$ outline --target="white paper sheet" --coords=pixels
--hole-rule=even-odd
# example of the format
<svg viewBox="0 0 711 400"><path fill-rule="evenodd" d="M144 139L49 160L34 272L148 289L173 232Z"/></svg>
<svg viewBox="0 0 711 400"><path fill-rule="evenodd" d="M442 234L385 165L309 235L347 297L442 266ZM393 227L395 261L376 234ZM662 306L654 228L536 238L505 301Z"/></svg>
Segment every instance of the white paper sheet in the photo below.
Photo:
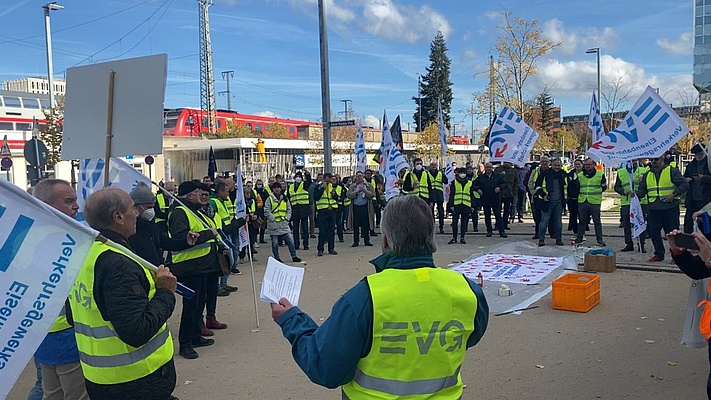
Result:
<svg viewBox="0 0 711 400"><path fill-rule="evenodd" d="M269 257L264 277L262 281L262 286L260 296L261 301L272 303L278 303L279 299L283 297L288 299L294 305L297 307L303 282L304 268L289 266L278 261L272 257Z"/></svg>

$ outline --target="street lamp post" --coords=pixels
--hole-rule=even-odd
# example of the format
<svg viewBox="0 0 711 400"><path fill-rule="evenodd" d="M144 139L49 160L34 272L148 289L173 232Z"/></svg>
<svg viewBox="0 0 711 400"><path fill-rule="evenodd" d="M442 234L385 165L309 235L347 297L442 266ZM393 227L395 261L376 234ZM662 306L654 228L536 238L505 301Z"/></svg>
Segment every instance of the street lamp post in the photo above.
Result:
<svg viewBox="0 0 711 400"><path fill-rule="evenodd" d="M592 48L586 50L586 54L591 54L596 53L597 69L597 98L598 108L602 109L601 108L601 82L600 61L600 47ZM592 140L592 132L591 134L591 142Z"/></svg>
<svg viewBox="0 0 711 400"><path fill-rule="evenodd" d="M51 39L50 16L50 10L60 10L65 8L55 2L51 2L41 6L44 10L45 28L46 44L48 75L49 98L50 102L50 108L53 109L55 103L53 85L53 69L52 54Z"/></svg>

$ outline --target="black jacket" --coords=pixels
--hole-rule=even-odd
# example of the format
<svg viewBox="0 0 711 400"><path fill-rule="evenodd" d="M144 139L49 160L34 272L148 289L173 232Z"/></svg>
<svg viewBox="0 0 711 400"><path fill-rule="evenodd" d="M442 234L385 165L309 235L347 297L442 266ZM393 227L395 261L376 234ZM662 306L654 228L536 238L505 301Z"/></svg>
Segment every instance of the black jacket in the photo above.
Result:
<svg viewBox="0 0 711 400"><path fill-rule="evenodd" d="M219 268L217 257L217 245L213 242L209 253L202 257L195 259L178 263L171 264L171 272L178 278L208 273L217 272ZM174 208L171 212L168 221L168 225L171 237L176 240L181 241L186 241L188 233L190 229L188 218L184 210L180 208ZM211 239L215 238L211 230L206 229L199 232L199 237L195 244L198 245L204 243ZM199 210L200 206L185 202L185 205L195 212L199 216L201 215L206 218Z"/></svg>
<svg viewBox="0 0 711 400"><path fill-rule="evenodd" d="M150 285L143 267L121 254L113 252L105 252L96 259L93 293L97 308L105 320L111 322L119 338L128 345L138 347L146 343L153 337L172 314L176 303L175 295L166 289L157 288L152 299L148 300ZM86 381L87 390L90 397L106 399L117 398L167 399L175 386L175 369L172 359L154 373L135 381L113 385L101 385ZM101 234L118 243L130 248L126 239L112 231L102 229Z"/></svg>
<svg viewBox="0 0 711 400"><path fill-rule="evenodd" d="M707 204L711 199L711 173L708 166L707 158L702 159L704 160L698 161L695 159L688 164L683 175L686 178L693 178L689 183L689 188L686 194L686 198L685 203L687 207L693 202ZM696 174L702 175L699 181L693 179Z"/></svg>
<svg viewBox="0 0 711 400"><path fill-rule="evenodd" d="M473 190L483 190L478 204L486 206L490 206L495 205L501 202L501 191L506 187L506 183L500 174L494 173L490 175L485 173L478 176L473 183ZM496 188L500 189L500 193L495 193Z"/></svg>
<svg viewBox="0 0 711 400"><path fill-rule="evenodd" d="M567 199L572 200L577 200L580 192L580 183L578 179L578 174L575 169L568 172L566 178L568 182L568 195Z"/></svg>
<svg viewBox="0 0 711 400"><path fill-rule="evenodd" d="M672 255L673 260L682 272L692 279L699 280L711 277L711 270L708 269L701 258L688 252L685 252L680 255Z"/></svg>
<svg viewBox="0 0 711 400"><path fill-rule="evenodd" d="M171 238L161 229L157 225L154 221L145 221L139 217L137 224L136 233L127 240L135 254L157 266L164 263L163 251L179 251L191 247L187 244L187 240L180 240Z"/></svg>

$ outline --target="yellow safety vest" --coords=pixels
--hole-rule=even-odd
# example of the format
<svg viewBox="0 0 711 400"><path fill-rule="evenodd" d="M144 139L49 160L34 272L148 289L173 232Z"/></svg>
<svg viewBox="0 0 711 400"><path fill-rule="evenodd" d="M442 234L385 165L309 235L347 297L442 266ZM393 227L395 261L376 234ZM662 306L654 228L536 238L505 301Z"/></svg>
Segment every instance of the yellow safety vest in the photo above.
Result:
<svg viewBox="0 0 711 400"><path fill-rule="evenodd" d="M431 175L433 179L433 189L442 192L444 191L443 180L443 175L442 171L438 171L436 175Z"/></svg>
<svg viewBox="0 0 711 400"><path fill-rule="evenodd" d="M209 200L214 206L216 213L215 217L221 219L223 227L224 226L230 225L234 215L231 211L230 213L231 203L231 199L223 200L218 197L214 197Z"/></svg>
<svg viewBox="0 0 711 400"><path fill-rule="evenodd" d="M583 203L587 200L591 204L598 205L602 203L602 181L603 173L597 170L592 178L587 178L582 171L577 175L580 183L580 193L578 199L578 203Z"/></svg>
<svg viewBox="0 0 711 400"><path fill-rule="evenodd" d="M254 199L253 198L251 202L248 201L248 199L245 199L247 213L251 215L256 213L256 200Z"/></svg>
<svg viewBox="0 0 711 400"><path fill-rule="evenodd" d="M630 191L629 173L627 169L623 167L618 169L617 174L617 179L620 180L622 186L625 191ZM648 169L644 167L639 166L633 170L633 178L635 182L635 190L638 188L642 178ZM620 202L621 206L626 206L630 205L630 195L620 195ZM647 196L639 199L641 204L647 204Z"/></svg>
<svg viewBox="0 0 711 400"><path fill-rule="evenodd" d="M461 399L463 388L460 369L465 357L467 341L475 329L474 322L478 301L467 281L462 275L452 271L438 268L388 269L367 277L373 304L373 337L371 350L367 356L359 360L353 380L342 387L344 399L406 399L410 400L429 399ZM427 313L411 304L428 304Z"/></svg>
<svg viewBox="0 0 711 400"><path fill-rule="evenodd" d="M660 198L663 198L674 193L676 187L672 181L671 176L671 166L667 165L661 172L658 181L653 171L650 170L646 175L647 194L648 200L650 204L656 201Z"/></svg>
<svg viewBox="0 0 711 400"><path fill-rule="evenodd" d="M328 183L325 188L321 198L316 201L316 209L321 210L328 209L330 205L331 209L337 209L338 205L337 201L331 197L331 192L333 191L333 187L331 183Z"/></svg>
<svg viewBox="0 0 711 400"><path fill-rule="evenodd" d="M413 190L408 192L403 190L403 193L408 194L415 195L425 200L429 200L429 181L430 177L429 172L423 169L421 177L419 181L419 185ZM412 174L413 177L416 178L415 172L406 171L403 177L403 181L407 180L409 175Z"/></svg>
<svg viewBox="0 0 711 400"><path fill-rule="evenodd" d="M137 348L123 342L118 336L111 322L104 320L98 307L93 293L94 287L94 269L98 256L107 251L113 251L132 259L132 256L100 242L95 242L86 258L75 283L70 297L70 301L74 323L75 335L83 373L87 380L97 384L107 385L124 383L142 378L154 372L172 358L174 350L171 336L165 322L147 343ZM148 300L153 298L156 290L154 281L150 271L143 269L151 288L148 293Z"/></svg>
<svg viewBox="0 0 711 400"><path fill-rule="evenodd" d="M185 250L179 251L171 251L172 259L173 263L178 263L200 258L209 254L211 250L211 246L215 241L213 238L203 243L197 244ZM188 218L189 226L189 230L195 232L200 232L206 229L205 228L200 219L194 215L186 206L177 206L172 212L177 209L182 209ZM205 218L209 225L215 225L213 220L206 217ZM171 233L169 228L169 237L172 237ZM217 226L211 226L214 228Z"/></svg>
<svg viewBox="0 0 711 400"><path fill-rule="evenodd" d="M163 215L166 215L167 212L169 207L168 202L163 192L160 192L156 194L156 201L158 206L160 210ZM155 217L154 220L155 223L159 223L166 222L166 219L159 217Z"/></svg>
<svg viewBox="0 0 711 400"><path fill-rule="evenodd" d="M289 185L288 192L290 199L292 205L309 205L309 194L307 190L304 190L304 182L300 182L299 184L293 183Z"/></svg>
<svg viewBox="0 0 711 400"><path fill-rule="evenodd" d="M347 196L343 196L343 191L344 189L342 185L338 184L337 185L335 189L335 190L339 199L338 202L339 205L343 205L344 204L344 200L343 199Z"/></svg>
<svg viewBox="0 0 711 400"><path fill-rule="evenodd" d="M55 320L53 324L50 328L49 333L54 333L66 330L72 327L68 322L66 315L66 310L64 306L63 306L58 317Z"/></svg>
<svg viewBox="0 0 711 400"><path fill-rule="evenodd" d="M371 179L368 179L364 177L364 181L370 184L374 191L376 191L377 187L376 185L375 178L371 177ZM372 200L377 200L377 192L376 195L372 197Z"/></svg>
<svg viewBox="0 0 711 400"><path fill-rule="evenodd" d="M236 206L233 202L230 197L227 197L223 202L231 218L234 219L236 215Z"/></svg>
<svg viewBox="0 0 711 400"><path fill-rule="evenodd" d="M453 205L464 205L470 208L472 203L471 195L471 191L472 181L467 180L467 184L463 185L457 180L455 180L454 185L454 198Z"/></svg>
<svg viewBox="0 0 711 400"><path fill-rule="evenodd" d="M277 223L282 221L286 219L287 209L287 199L282 195L281 201L277 200L276 198L272 196L270 197L271 201L271 212L274 216Z"/></svg>

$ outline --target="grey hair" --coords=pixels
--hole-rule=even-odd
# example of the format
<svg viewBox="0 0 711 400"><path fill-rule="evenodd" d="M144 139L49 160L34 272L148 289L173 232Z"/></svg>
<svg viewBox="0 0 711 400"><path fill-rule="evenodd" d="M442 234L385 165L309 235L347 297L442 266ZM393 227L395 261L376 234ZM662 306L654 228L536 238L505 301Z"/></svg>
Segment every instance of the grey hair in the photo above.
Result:
<svg viewBox="0 0 711 400"><path fill-rule="evenodd" d="M39 182L34 188L32 192L33 196L38 199L45 203L51 203L54 199L54 189L56 185L65 185L71 187L70 183L64 180L60 179L46 179Z"/></svg>
<svg viewBox="0 0 711 400"><path fill-rule="evenodd" d="M127 213L128 209L125 199L128 195L120 189L114 188L103 188L90 196L87 200L84 212L84 217L91 227L98 230L111 228L113 225L113 216L115 212ZM127 195L122 197L122 193Z"/></svg>
<svg viewBox="0 0 711 400"><path fill-rule="evenodd" d="M387 237L390 254L397 256L411 256L425 253L430 254L436 252L437 247L434 235L435 230L431 210L425 201L416 196L406 195L392 198L387 204L383 213L381 224L382 234Z"/></svg>
<svg viewBox="0 0 711 400"><path fill-rule="evenodd" d="M551 161L550 159L551 164L556 161L558 161L562 163L562 161L560 157L557 157L553 158Z"/></svg>
<svg viewBox="0 0 711 400"><path fill-rule="evenodd" d="M541 161L545 160L550 161L550 157L546 155L544 155L540 157L540 161Z"/></svg>

